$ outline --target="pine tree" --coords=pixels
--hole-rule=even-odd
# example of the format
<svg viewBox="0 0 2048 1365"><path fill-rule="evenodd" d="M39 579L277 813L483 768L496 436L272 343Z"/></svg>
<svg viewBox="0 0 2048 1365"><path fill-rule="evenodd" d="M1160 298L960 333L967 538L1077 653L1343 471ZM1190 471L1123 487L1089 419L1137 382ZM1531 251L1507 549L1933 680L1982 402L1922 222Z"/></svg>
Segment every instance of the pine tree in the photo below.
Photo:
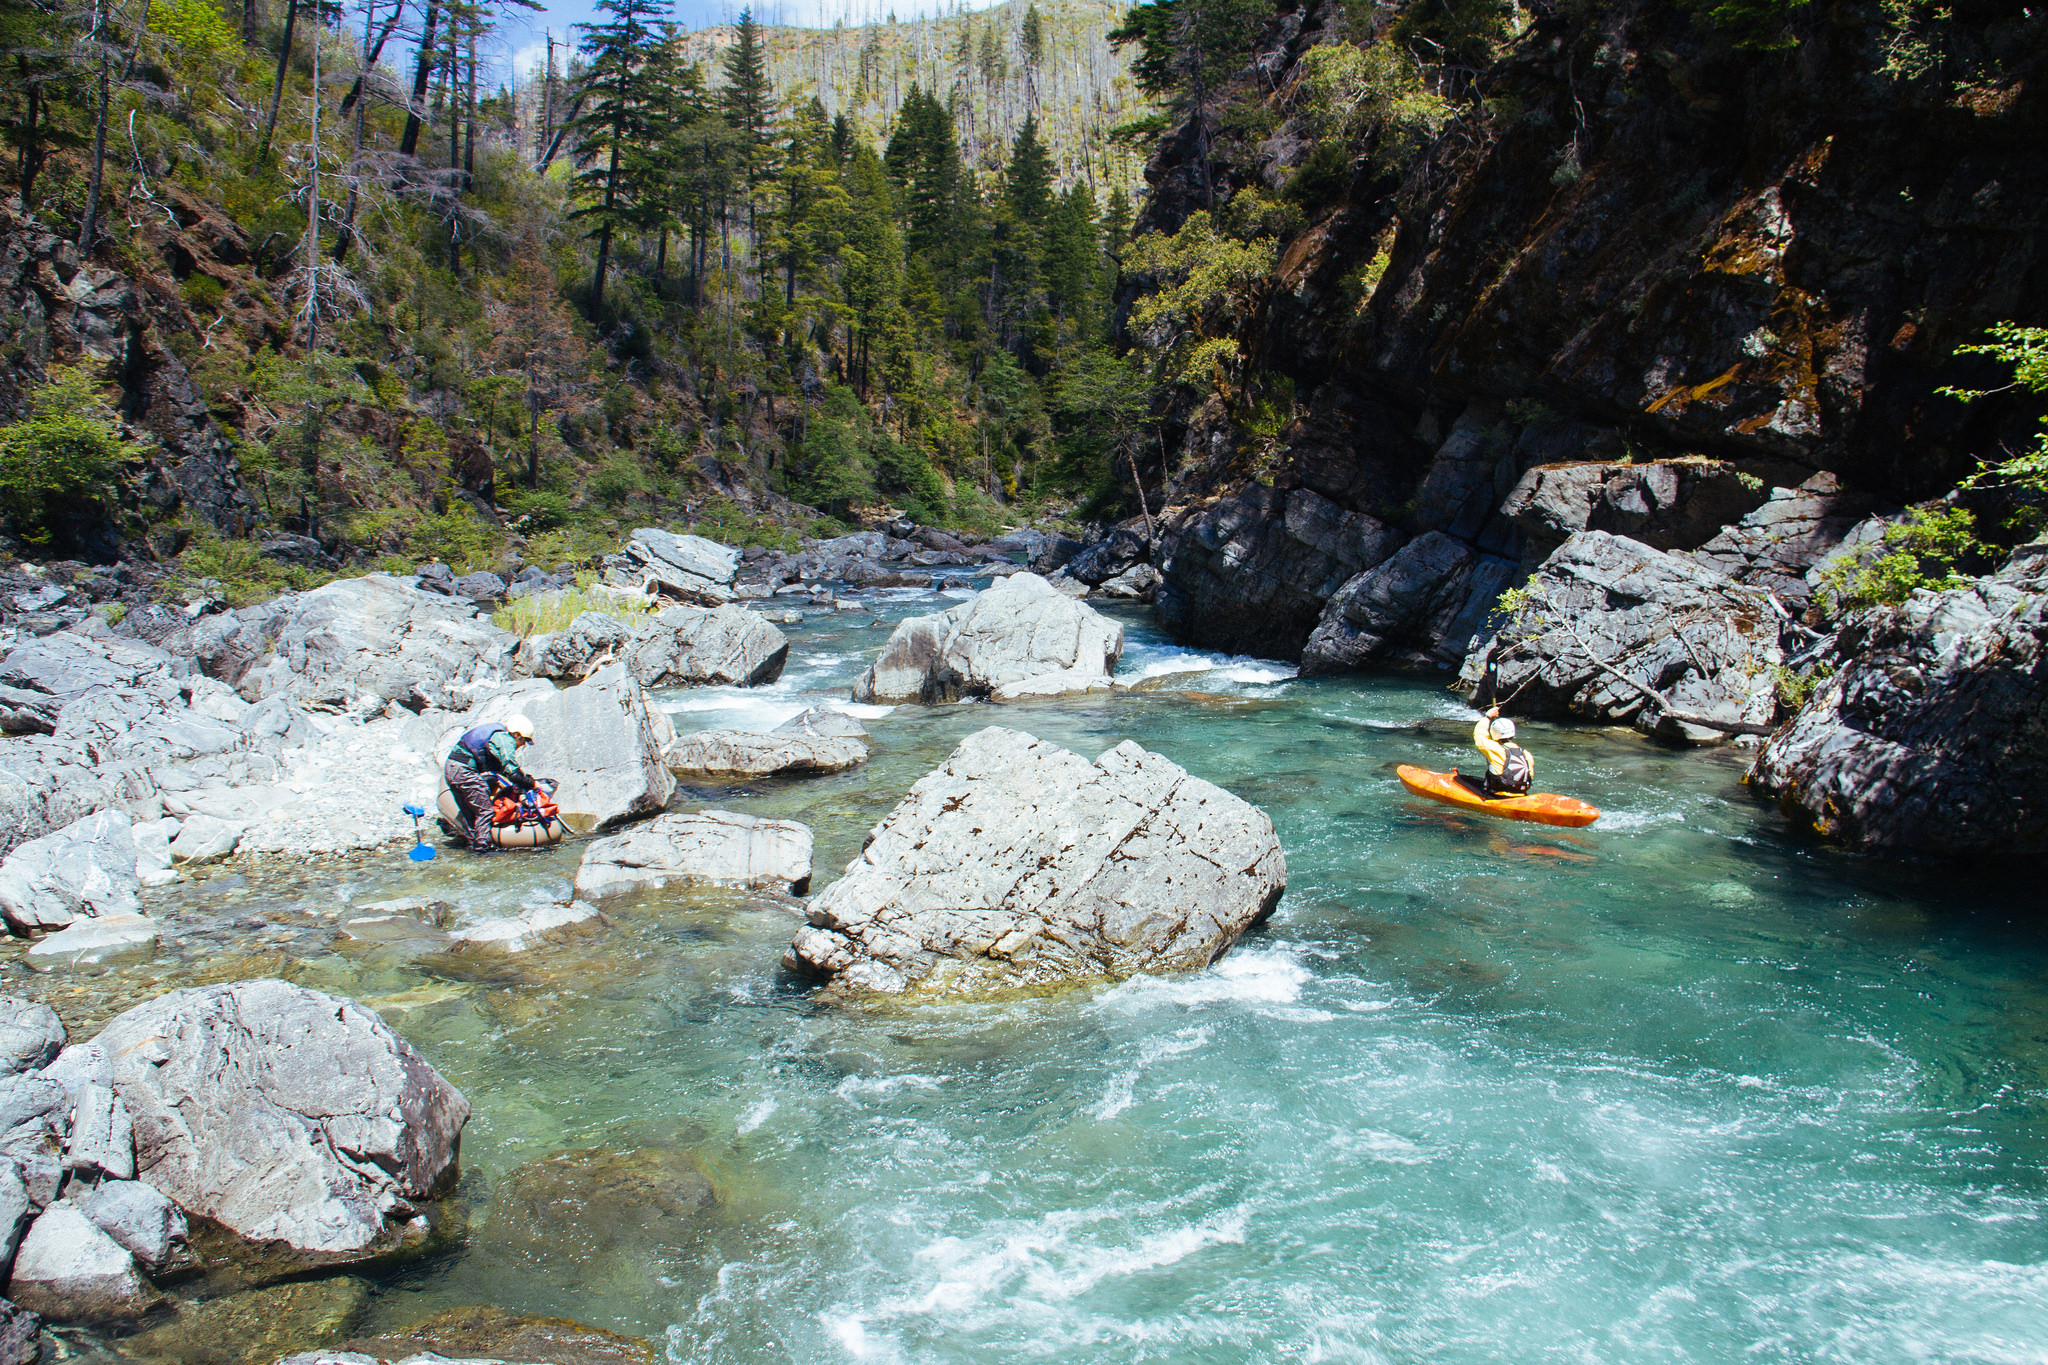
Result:
<svg viewBox="0 0 2048 1365"><path fill-rule="evenodd" d="M1019 220L1034 227L1043 226L1052 203L1052 174L1048 158L1038 135L1036 117L1028 115L1014 143L1006 176L1006 192L1011 210Z"/></svg>
<svg viewBox="0 0 2048 1365"><path fill-rule="evenodd" d="M948 261L958 248L954 239L962 172L953 120L948 110L914 83L902 106L885 155L885 165L899 192L907 231L906 248L911 255L931 254L935 261Z"/></svg>
<svg viewBox="0 0 2048 1365"><path fill-rule="evenodd" d="M654 0L597 0L596 8L613 17L608 21L585 25L581 48L588 60L584 111L577 123L580 168L575 179L585 201L570 216L590 225L586 235L597 239L598 249L592 279L590 311L593 318L600 318L614 235L633 226L638 216L634 186L623 176L631 145L645 141L649 135L642 68L657 56L653 25L660 10Z"/></svg>
<svg viewBox="0 0 2048 1365"><path fill-rule="evenodd" d="M722 102L726 121L739 134L741 171L747 197L750 231L753 225L754 208L760 187L771 177L773 160L771 144L772 92L767 74L766 53L750 8L742 11L736 24L736 41L724 54Z"/></svg>
<svg viewBox="0 0 2048 1365"><path fill-rule="evenodd" d="M1123 24L1108 36L1118 50L1134 44L1139 48L1131 70L1141 90L1169 101L1175 113L1187 119L1195 128L1199 163L1210 211L1217 207L1210 151L1212 135L1209 127L1222 86L1245 66L1261 32L1274 14L1273 0L1151 0L1131 7Z"/></svg>
<svg viewBox="0 0 2048 1365"><path fill-rule="evenodd" d="M902 272L902 242L895 225L893 196L885 168L870 146L857 142L844 177L849 198L845 242L842 252L845 300L854 325L852 365L857 390L864 402L867 397L874 346L878 336L886 342L899 313Z"/></svg>

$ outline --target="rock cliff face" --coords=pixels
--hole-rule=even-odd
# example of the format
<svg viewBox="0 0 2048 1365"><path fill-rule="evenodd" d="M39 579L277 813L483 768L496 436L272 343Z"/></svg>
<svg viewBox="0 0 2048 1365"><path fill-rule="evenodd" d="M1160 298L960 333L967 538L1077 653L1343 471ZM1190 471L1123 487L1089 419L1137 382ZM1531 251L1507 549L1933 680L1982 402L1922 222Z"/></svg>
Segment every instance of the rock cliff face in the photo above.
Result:
<svg viewBox="0 0 2048 1365"><path fill-rule="evenodd" d="M118 410L133 431L156 437L156 452L130 484L143 506L163 514L181 507L223 533L240 534L255 524L257 505L242 485L234 447L165 338L170 328L195 332L176 284L194 271L227 273L249 260L250 246L242 230L168 182L159 186L164 200L136 233L136 258L163 261L163 273L125 274L98 258L82 262L74 245L9 207L0 211L0 416L19 416L24 391L51 364L91 363L122 389ZM119 546L113 527L84 523L59 530L53 552L101 562L111 561Z"/></svg>
<svg viewBox="0 0 2048 1365"><path fill-rule="evenodd" d="M1849 0L1795 11L1796 46L1777 52L1741 51L1690 6L1535 7L1532 26L1476 83L1485 100L1452 123L1397 184L1360 144L1346 185L1302 200L1308 222L1286 239L1243 337L1246 384L1294 395L1279 454L1259 465L1215 402L1185 423L1162 549L1164 619L1192 643L1296 658L1314 633L1398 637L1397 645L1337 651L1346 662L1457 662L1490 601L1576 530L1613 530L1665 550L1694 550L1822 470L1840 479L1829 493L1896 503L1935 495L2034 417L2020 400L1966 406L1935 392L1944 383L2002 383L1952 355L1992 323L2048 310L2048 161L2037 154L2047 116L2042 15L2015 10L1956 11L1945 54L1919 78L1885 73L1888 27L1878 6ZM1321 0L1277 19L1256 61L1279 131L1217 169L1221 188L1283 189L1313 145L1298 122L1303 54L1338 31L1345 7ZM1139 226L1171 231L1202 202L1187 161L1198 139L1166 141L1148 173L1157 190ZM1410 542L1434 535L1428 566L1399 565L1407 596L1390 604L1385 580L1358 583Z"/></svg>
<svg viewBox="0 0 2048 1365"><path fill-rule="evenodd" d="M1967 587L1919 593L1901 606L1868 609L1843 624L1830 651L1840 670L1818 687L1795 718L1764 747L1750 776L1752 783L1777 796L1788 814L1848 843L1874 851L1908 854L2022 856L2048 849L2048 673L2048 544L2037 543L2016 553L2008 567Z"/></svg>

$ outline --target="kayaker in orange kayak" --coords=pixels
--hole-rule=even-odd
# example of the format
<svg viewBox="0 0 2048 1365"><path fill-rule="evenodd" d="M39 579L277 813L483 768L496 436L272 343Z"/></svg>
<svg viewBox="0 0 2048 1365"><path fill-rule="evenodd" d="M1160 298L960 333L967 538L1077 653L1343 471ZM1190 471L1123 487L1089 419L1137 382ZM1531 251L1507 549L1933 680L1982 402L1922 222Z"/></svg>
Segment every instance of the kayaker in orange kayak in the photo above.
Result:
<svg viewBox="0 0 2048 1365"><path fill-rule="evenodd" d="M1515 743L1516 729L1513 720L1499 719L1499 706L1493 706L1474 726L1473 744L1487 760L1487 771L1481 779L1460 777L1462 781L1489 799L1523 795L1529 792L1533 781L1533 759L1527 750Z"/></svg>

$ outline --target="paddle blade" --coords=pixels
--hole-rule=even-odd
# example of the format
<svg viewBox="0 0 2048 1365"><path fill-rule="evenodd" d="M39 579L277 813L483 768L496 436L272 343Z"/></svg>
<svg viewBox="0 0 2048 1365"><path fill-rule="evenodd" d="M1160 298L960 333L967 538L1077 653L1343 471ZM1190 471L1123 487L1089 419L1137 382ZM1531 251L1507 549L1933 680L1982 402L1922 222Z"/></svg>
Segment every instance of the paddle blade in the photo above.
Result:
<svg viewBox="0 0 2048 1365"><path fill-rule="evenodd" d="M435 858L436 852L433 848L422 841L414 847L408 855L411 860L417 863L431 860Z"/></svg>

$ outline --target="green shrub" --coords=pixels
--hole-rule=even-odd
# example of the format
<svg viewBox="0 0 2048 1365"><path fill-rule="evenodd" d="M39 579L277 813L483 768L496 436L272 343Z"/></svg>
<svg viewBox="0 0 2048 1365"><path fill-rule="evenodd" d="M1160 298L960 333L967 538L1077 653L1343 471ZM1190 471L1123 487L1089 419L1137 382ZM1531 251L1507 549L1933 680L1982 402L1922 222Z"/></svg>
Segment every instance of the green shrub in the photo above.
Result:
<svg viewBox="0 0 2048 1365"><path fill-rule="evenodd" d="M646 475L638 462L630 456L615 455L605 461L586 483L586 490L591 498L608 507L617 508L636 495L645 495L648 487Z"/></svg>
<svg viewBox="0 0 2048 1365"><path fill-rule="evenodd" d="M103 513L113 505L119 472L129 453L92 377L81 367L51 370L51 378L31 398L31 415L0 428L0 504L26 542L39 545L51 539L53 517Z"/></svg>
<svg viewBox="0 0 2048 1365"><path fill-rule="evenodd" d="M496 564L504 539L502 530L486 521L467 503L451 497L443 514L423 517L406 535L405 549L417 562L437 558L459 576L491 568Z"/></svg>
<svg viewBox="0 0 2048 1365"><path fill-rule="evenodd" d="M1916 589L1954 587L1967 581L1955 571L1958 564L1982 552L1974 533L1974 516L1961 508L1913 508L1900 523L1887 527L1876 547L1840 559L1821 572L1818 590L1823 606L1831 615L1906 601Z"/></svg>
<svg viewBox="0 0 2048 1365"><path fill-rule="evenodd" d="M193 274L181 283L180 292L187 304L196 312L202 315L212 315L218 313L226 293L225 287L217 279L201 274Z"/></svg>

